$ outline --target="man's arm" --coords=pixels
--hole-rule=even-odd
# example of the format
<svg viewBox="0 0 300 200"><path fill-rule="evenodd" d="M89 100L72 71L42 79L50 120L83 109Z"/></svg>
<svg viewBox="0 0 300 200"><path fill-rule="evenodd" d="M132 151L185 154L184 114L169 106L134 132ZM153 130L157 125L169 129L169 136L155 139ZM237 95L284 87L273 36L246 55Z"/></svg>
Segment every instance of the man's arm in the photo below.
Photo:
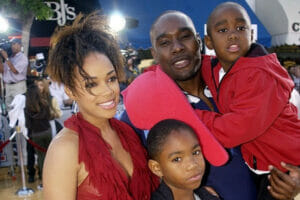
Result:
<svg viewBox="0 0 300 200"><path fill-rule="evenodd" d="M15 67L11 62L8 57L7 52L2 49L1 48L0 52L4 59L5 59L6 63L9 67L11 71L15 74L18 74L19 73Z"/></svg>
<svg viewBox="0 0 300 200"><path fill-rule="evenodd" d="M1 56L0 59L0 73L3 73L4 71L4 67Z"/></svg>
<svg viewBox="0 0 300 200"><path fill-rule="evenodd" d="M300 169L299 167L281 162L281 166L286 169L287 169L289 173L287 174L282 172L276 168L272 166L269 167L271 172L271 175L269 175L270 186L268 186L268 189L273 197L279 200L291 200L295 198L299 193L300 195Z"/></svg>

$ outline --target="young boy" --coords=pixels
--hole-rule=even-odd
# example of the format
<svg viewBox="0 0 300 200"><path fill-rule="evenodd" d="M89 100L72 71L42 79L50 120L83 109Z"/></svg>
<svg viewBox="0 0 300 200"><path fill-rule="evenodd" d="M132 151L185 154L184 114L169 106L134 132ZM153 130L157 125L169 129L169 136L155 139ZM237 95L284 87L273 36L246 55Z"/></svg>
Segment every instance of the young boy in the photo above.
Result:
<svg viewBox="0 0 300 200"><path fill-rule="evenodd" d="M290 94L294 85L287 72L280 64L275 54L267 54L267 51L260 45L252 43L251 24L250 19L245 9L237 3L229 2L225 2L216 7L211 14L207 22L207 36L205 36L205 41L208 48L215 50L217 58L204 59L202 66L202 75L211 92L222 115L215 114L211 112L202 111L198 113L201 118L219 141L227 148L234 147L240 145L243 156L247 164L254 173L257 183L264 183L259 187L266 190L268 184L267 175L269 173L268 166L272 164L281 170L286 171L280 164L281 161L296 165L300 165L300 122L297 118L297 108L289 102ZM259 191L259 196L268 196L267 191Z"/></svg>
<svg viewBox="0 0 300 200"><path fill-rule="evenodd" d="M204 187L199 187L201 183L202 177L205 171L205 163L197 137L193 129L183 122L173 119L167 119L159 122L150 129L147 141L147 148L150 159L148 165L152 172L162 179L161 183L156 191L152 193L151 198L153 200L199 200L197 199L206 200L216 200L220 199L216 195L213 189L209 188L210 192L215 194L215 195L210 194Z"/></svg>

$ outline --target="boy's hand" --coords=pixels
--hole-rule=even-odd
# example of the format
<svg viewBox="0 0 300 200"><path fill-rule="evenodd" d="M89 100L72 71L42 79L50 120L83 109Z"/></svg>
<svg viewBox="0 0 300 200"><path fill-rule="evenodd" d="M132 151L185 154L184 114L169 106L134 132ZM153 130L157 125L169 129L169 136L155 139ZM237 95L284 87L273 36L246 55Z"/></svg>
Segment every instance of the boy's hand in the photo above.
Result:
<svg viewBox="0 0 300 200"><path fill-rule="evenodd" d="M212 187L208 186L204 186L207 191L211 194L217 197L219 197L219 195L217 193Z"/></svg>
<svg viewBox="0 0 300 200"><path fill-rule="evenodd" d="M300 193L300 169L299 167L288 164L281 162L281 166L288 170L289 174L284 173L272 166L269 167L270 171L271 171L271 175L269 175L269 179L271 186L268 186L268 189L271 195L275 198L279 200L290 200L294 199L295 196Z"/></svg>
<svg viewBox="0 0 300 200"><path fill-rule="evenodd" d="M0 54L4 57L2 58L7 59L8 57L8 55L6 51L0 48Z"/></svg>

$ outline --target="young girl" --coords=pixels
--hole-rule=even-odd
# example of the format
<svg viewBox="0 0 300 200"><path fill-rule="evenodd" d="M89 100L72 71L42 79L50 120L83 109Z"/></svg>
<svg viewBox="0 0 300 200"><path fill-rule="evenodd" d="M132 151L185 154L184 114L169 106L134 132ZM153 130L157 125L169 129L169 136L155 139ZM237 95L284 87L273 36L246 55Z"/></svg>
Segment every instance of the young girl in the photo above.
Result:
<svg viewBox="0 0 300 200"><path fill-rule="evenodd" d="M152 127L147 138L147 147L150 158L148 162L149 167L153 173L160 177L162 181L159 187L152 195L151 199L154 200L211 200L215 200L219 199L216 195L212 188L207 189L203 187L199 187L205 171L205 162L198 139L193 129L183 122L173 119L167 119L162 121L161 121Z"/></svg>
<svg viewBox="0 0 300 200"><path fill-rule="evenodd" d="M114 38L107 31L107 26L100 16L94 13L86 17L79 15L72 25L61 29L52 39L47 72L53 80L64 84L67 95L76 102L79 108L79 113L75 114L65 122L65 127L54 139L50 146L46 156L44 172L44 199L62 199L66 200L83 199L132 200L150 199L150 195L159 183L157 177L151 173L147 166L146 152L143 148L137 136L128 125L113 118L115 114L119 100L119 87L118 78L121 74L122 62L120 51Z"/></svg>
<svg viewBox="0 0 300 200"><path fill-rule="evenodd" d="M49 85L47 81L43 78L35 80L35 84L37 85L41 92L43 98L45 98L48 102L51 107L51 112L53 120L55 118L60 118L62 114L62 113L59 107L57 100L50 94Z"/></svg>
<svg viewBox="0 0 300 200"><path fill-rule="evenodd" d="M50 108L49 102L42 96L41 92L38 87L33 83L28 89L26 93L25 116L26 126L28 129L31 136L33 142L46 149L47 149L52 139L51 129L49 120L52 118ZM38 166L40 177L41 178L44 160L45 158L45 153L40 151L36 151L38 158ZM33 173L29 174L31 177L31 182L35 181L34 180L34 168ZM32 155L33 159L34 161L34 156Z"/></svg>

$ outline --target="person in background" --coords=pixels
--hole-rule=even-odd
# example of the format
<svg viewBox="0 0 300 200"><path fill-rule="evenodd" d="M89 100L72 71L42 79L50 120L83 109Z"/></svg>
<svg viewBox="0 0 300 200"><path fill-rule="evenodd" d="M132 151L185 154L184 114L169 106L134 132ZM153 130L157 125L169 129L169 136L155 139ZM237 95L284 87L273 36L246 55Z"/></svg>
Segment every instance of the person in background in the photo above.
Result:
<svg viewBox="0 0 300 200"><path fill-rule="evenodd" d="M289 67L288 70L289 73L295 84L295 88L300 94L300 65L295 63L295 65Z"/></svg>
<svg viewBox="0 0 300 200"><path fill-rule="evenodd" d="M124 69L125 73L125 80L120 83L120 88L122 92L140 73L139 68L138 70L138 65L140 62L137 51L136 51L132 49L128 49L124 55L125 63Z"/></svg>
<svg viewBox="0 0 300 200"><path fill-rule="evenodd" d="M45 200L61 199L68 200L78 199L83 200L98 199L125 200L142 199L149 200L151 193L158 185L158 179L147 167L146 151L142 146L136 134L127 124L113 118L116 112L120 93L119 82L122 78L122 71L123 65L120 50L116 41L107 28L106 17L93 13L87 16L78 15L73 24L59 30L52 36L48 62L47 71L51 79L59 84L63 83L68 96L77 103L79 111L67 120L63 129L53 140L47 152L44 167L43 179L44 189L43 193Z"/></svg>
<svg viewBox="0 0 300 200"><path fill-rule="evenodd" d="M50 94L49 85L45 78L40 78L36 80L35 79L35 83L38 87L39 88L43 98L46 100L51 107L51 115L53 118L54 119L60 118L62 114L60 107L56 98Z"/></svg>
<svg viewBox="0 0 300 200"><path fill-rule="evenodd" d="M50 94L57 99L57 101L62 112L62 116L61 117L57 119L63 127L63 125L64 121L72 115L72 110L73 100L69 98L67 94L65 93L64 86L63 84L59 84L56 82L50 79L48 79L49 83L49 86Z"/></svg>
<svg viewBox="0 0 300 200"><path fill-rule="evenodd" d="M3 79L5 86L5 102L8 109L9 110L11 110L9 106L14 98L17 94L22 94L26 92L26 78L28 63L29 65L28 58L21 51L22 43L21 45L21 40L17 38L15 38L11 40L11 44L12 56L8 58L8 54L4 49L0 49L0 72L3 73Z"/></svg>
<svg viewBox="0 0 300 200"><path fill-rule="evenodd" d="M147 139L147 149L150 158L148 162L148 165L152 172L161 178L161 182L160 185L156 191L152 193L151 200L172 200L176 199L205 200L215 200L219 199L215 191L211 188L199 187L205 172L205 163L201 147L198 141L197 135L191 127L185 123L181 121L173 119L167 119L159 122L150 129Z"/></svg>
<svg viewBox="0 0 300 200"><path fill-rule="evenodd" d="M43 78L39 78L33 82L39 88L41 95L42 98L47 101L48 105L49 105L51 118L49 119L51 128L52 137L54 137L62 128L61 124L56 123L55 119L60 118L62 114L62 113L55 98L50 95L48 82ZM34 166L35 162L35 157L34 155L36 151L35 150L31 144L27 143L27 154L28 158L27 160L28 178L28 182L34 182L35 178L35 170ZM32 140L32 133L31 129L29 129L28 135ZM39 178L41 179L42 175L41 172L43 171L39 170Z"/></svg>
<svg viewBox="0 0 300 200"><path fill-rule="evenodd" d="M32 141L41 147L47 149L52 139L52 133L50 123L49 121L53 118L51 111L51 106L49 102L43 96L39 88L35 84L29 85L29 87L25 95L26 97L26 102L24 111L25 115L25 123L27 128L31 134ZM43 165L45 157L45 153L40 151L36 151L38 158L38 168L41 180L42 176ZM34 181L34 173L33 175L33 180L29 179L29 182ZM28 174L31 175L33 174Z"/></svg>

